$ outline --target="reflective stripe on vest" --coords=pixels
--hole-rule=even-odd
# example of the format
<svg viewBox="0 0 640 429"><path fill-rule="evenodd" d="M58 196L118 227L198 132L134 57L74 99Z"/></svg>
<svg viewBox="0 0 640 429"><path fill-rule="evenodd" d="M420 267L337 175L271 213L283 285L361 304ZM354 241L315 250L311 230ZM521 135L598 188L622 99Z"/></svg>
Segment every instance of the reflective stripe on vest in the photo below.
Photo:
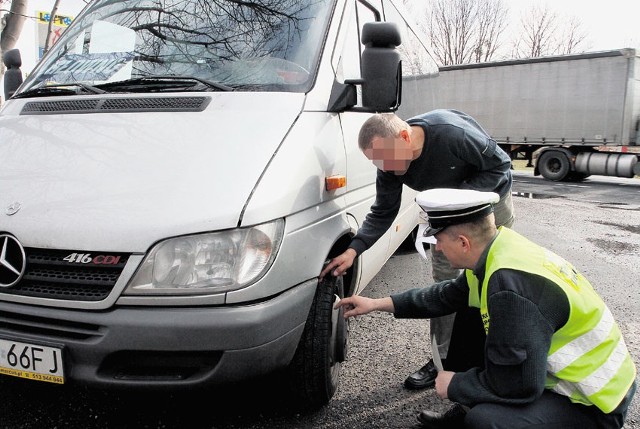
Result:
<svg viewBox="0 0 640 429"><path fill-rule="evenodd" d="M571 401L588 405L595 405L605 413L613 411L623 399L635 378L636 370L618 327L610 311L585 278L569 263L557 255L533 243L510 229L501 227L497 236L488 252L482 288L471 270L465 270L470 292L468 305L480 308L485 331L489 334L490 318L487 307L487 286L491 275L499 269L512 269L542 276L558 285L566 294L571 308L568 322L553 335L548 355L546 388L569 397Z"/></svg>
<svg viewBox="0 0 640 429"><path fill-rule="evenodd" d="M556 373L561 371L575 361L580 355L580 351L585 350L590 350L605 341L615 323L613 316L608 308L606 308L597 326L583 335L571 341L553 353L548 356L547 365L551 373Z"/></svg>

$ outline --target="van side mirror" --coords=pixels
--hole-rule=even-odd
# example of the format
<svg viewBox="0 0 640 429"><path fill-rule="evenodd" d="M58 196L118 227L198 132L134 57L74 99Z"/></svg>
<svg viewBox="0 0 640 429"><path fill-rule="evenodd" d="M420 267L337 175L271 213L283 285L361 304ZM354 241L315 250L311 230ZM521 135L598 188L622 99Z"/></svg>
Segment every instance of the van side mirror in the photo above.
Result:
<svg viewBox="0 0 640 429"><path fill-rule="evenodd" d="M22 64L21 57L19 49L12 49L3 53L3 61L6 67L6 70L4 76L4 90L5 100L9 99L21 85L23 83L22 72L20 68Z"/></svg>
<svg viewBox="0 0 640 429"><path fill-rule="evenodd" d="M401 36L396 24L387 22L369 22L364 24L361 37L361 41L364 46L361 59L361 79L346 79L343 85L335 80L329 102L328 112L341 112L345 110L371 112L388 112L397 110L401 103L401 95L402 75L400 55L396 48L401 44ZM354 107L357 102L357 94L355 85L362 85L362 107Z"/></svg>
<svg viewBox="0 0 640 429"><path fill-rule="evenodd" d="M388 22L370 22L364 24L361 37L361 42L365 47L362 54L361 62L362 90L362 103L364 107L379 112L396 111L401 104L401 59L396 47L401 44L401 36L396 24Z"/></svg>

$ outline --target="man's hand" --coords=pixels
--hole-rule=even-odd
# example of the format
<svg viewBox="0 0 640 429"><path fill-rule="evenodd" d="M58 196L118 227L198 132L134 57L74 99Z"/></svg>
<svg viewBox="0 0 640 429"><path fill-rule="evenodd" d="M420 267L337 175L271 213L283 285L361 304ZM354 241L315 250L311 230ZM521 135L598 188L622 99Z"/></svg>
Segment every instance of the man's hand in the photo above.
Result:
<svg viewBox="0 0 640 429"><path fill-rule="evenodd" d="M355 295L341 299L333 308L337 309L344 306L344 319L351 317L366 314L376 310L382 311L393 312L394 308L393 303L390 297L375 299Z"/></svg>
<svg viewBox="0 0 640 429"><path fill-rule="evenodd" d="M455 372L447 371L439 371L435 383L435 387L437 395L442 399L448 399L448 387L450 383L452 378L455 374Z"/></svg>
<svg viewBox="0 0 640 429"><path fill-rule="evenodd" d="M343 274L348 269L352 266L354 260L357 255L355 249L349 248L340 255L332 259L326 266L319 275L319 279L321 279L328 273L333 269L332 275L337 277Z"/></svg>

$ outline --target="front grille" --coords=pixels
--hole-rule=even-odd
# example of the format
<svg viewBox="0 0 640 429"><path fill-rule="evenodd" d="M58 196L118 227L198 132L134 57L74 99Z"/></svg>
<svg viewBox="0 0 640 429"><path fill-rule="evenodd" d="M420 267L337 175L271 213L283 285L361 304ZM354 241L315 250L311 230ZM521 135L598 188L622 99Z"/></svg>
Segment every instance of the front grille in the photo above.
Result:
<svg viewBox="0 0 640 429"><path fill-rule="evenodd" d="M96 339L103 335L104 328L99 325L45 317L29 315L21 313L6 311L0 311L0 330L7 334L45 336L51 339L74 340L83 340Z"/></svg>
<svg viewBox="0 0 640 429"><path fill-rule="evenodd" d="M94 301L104 300L110 294L128 259L129 254L105 252L80 253L76 251L25 248L27 261L25 274L18 284L10 288L0 290L2 294L17 295L61 300ZM84 257L86 263L80 262Z"/></svg>

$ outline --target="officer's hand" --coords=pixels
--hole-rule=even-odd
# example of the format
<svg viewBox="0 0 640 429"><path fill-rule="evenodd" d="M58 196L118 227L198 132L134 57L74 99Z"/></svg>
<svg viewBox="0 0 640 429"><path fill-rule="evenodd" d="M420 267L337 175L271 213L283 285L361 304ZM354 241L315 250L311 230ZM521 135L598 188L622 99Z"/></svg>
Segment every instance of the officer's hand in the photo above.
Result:
<svg viewBox="0 0 640 429"><path fill-rule="evenodd" d="M455 372L448 371L439 371L435 383L435 387L437 395L442 399L448 399L448 387L450 383L452 378L455 374Z"/></svg>
<svg viewBox="0 0 640 429"><path fill-rule="evenodd" d="M379 298L374 299L356 295L341 299L333 308L337 309L344 306L344 318L346 319L350 317L367 314L373 311L383 311L392 313L395 311L393 302L391 297Z"/></svg>
<svg viewBox="0 0 640 429"><path fill-rule="evenodd" d="M333 269L332 275L337 277L343 274L351 267L356 256L356 252L353 248L349 248L344 252L331 260L322 271L319 276L320 280L328 273Z"/></svg>
<svg viewBox="0 0 640 429"><path fill-rule="evenodd" d="M376 309L374 305L375 300L370 298L363 297L358 295L347 297L342 299L336 304L334 308L337 309L344 306L344 318L346 319L350 317L366 314Z"/></svg>

